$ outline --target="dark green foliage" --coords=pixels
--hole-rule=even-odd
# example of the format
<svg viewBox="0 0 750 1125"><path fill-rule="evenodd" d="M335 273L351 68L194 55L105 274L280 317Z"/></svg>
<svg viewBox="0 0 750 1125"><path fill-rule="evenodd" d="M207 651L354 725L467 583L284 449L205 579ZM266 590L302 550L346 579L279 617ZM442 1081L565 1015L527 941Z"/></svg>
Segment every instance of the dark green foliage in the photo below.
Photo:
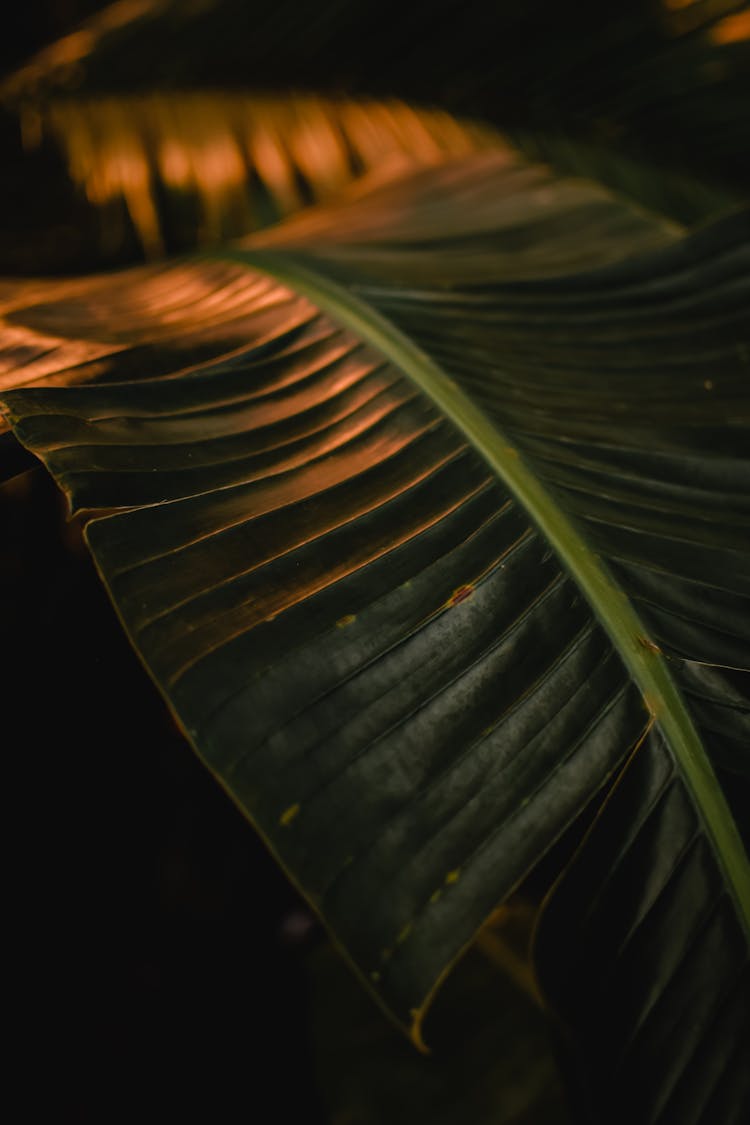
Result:
<svg viewBox="0 0 750 1125"><path fill-rule="evenodd" d="M260 830L380 999L418 1036L424 1009L437 983L489 915L610 783L618 785L541 920L538 941L544 983L594 1064L591 1103L612 1097L622 1121L699 1122L705 1106L715 1107L717 1070L729 1094L721 1122L743 1112L741 999L746 985L748 869L717 775L739 811L747 768L748 702L721 664L740 664L748 642L747 463L747 231L741 214L690 237L628 209L597 189L489 154L426 172L339 207L304 215L232 255L294 282L332 315L248 266L203 260L68 288L12 313L14 326L110 344L91 372L103 385L17 390L3 396L17 435L44 460L78 509L97 516L86 529L94 557L132 640L199 753ZM186 368L177 325L190 322L197 361Z"/></svg>

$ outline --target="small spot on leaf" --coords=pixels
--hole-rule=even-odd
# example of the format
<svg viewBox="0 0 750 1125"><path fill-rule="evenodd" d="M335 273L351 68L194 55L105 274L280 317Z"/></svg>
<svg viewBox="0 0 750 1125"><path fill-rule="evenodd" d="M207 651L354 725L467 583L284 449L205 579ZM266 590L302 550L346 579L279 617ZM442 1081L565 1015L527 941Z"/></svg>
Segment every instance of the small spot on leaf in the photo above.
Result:
<svg viewBox="0 0 750 1125"><path fill-rule="evenodd" d="M338 628L344 628L353 623L356 619L356 615L352 614L348 614L340 618L336 623Z"/></svg>
<svg viewBox="0 0 750 1125"><path fill-rule="evenodd" d="M293 804L284 811L280 818L279 822L282 826L286 826L290 824L298 814L300 810L300 804Z"/></svg>
<svg viewBox="0 0 750 1125"><path fill-rule="evenodd" d="M448 606L454 606L468 599L474 592L474 586L469 584L458 587L453 593L448 602Z"/></svg>
<svg viewBox="0 0 750 1125"><path fill-rule="evenodd" d="M445 883L449 885L457 882L460 876L460 868L449 871L445 878Z"/></svg>
<svg viewBox="0 0 750 1125"><path fill-rule="evenodd" d="M408 937L411 932L412 928L412 923L408 921L404 926L398 935L396 942L398 944L402 944Z"/></svg>

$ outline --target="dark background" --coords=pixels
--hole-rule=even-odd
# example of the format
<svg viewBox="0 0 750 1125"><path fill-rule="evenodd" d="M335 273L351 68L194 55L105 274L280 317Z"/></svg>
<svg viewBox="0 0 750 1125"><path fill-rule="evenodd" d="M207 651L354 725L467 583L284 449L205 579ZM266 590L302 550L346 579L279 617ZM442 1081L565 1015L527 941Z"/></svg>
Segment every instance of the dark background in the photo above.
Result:
<svg viewBox="0 0 750 1125"><path fill-rule="evenodd" d="M144 1120L262 1120L261 1105L278 1104L278 1121L324 1122L312 1072L306 954L321 938L298 899L253 832L184 742L125 637L74 528L65 523L58 491L42 470L35 470L0 489L0 618L3 622L6 780L12 828L6 924L12 936L5 966L13 989L20 985L19 1019L13 1021L13 1037L36 1074L28 1093L53 1095L54 1120L84 1123Z"/></svg>

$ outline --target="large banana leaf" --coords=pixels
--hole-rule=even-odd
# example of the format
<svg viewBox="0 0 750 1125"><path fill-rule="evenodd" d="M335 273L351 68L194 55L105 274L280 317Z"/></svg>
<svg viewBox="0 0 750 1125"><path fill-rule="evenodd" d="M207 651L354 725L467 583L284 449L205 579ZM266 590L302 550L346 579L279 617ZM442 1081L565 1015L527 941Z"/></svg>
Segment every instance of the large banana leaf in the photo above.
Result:
<svg viewBox="0 0 750 1125"><path fill-rule="evenodd" d="M233 252L231 265L204 260L143 275L17 308L7 317L16 329L91 342L113 321L123 350L110 353L105 385L30 388L2 395L16 435L45 462L87 523L87 539L127 631L196 749L268 841L379 998L419 1041L422 1016L438 983L488 915L615 778L619 781L539 926L539 955L548 992L601 1062L590 1096L608 1099L607 1119L671 1122L738 1121L745 1111L750 883L746 855L726 798L740 811L748 764L748 705L742 691L749 639L747 220L740 212L690 236L624 206L599 189L491 154L429 171L338 208L311 213ZM244 345L225 358L166 368L163 347L186 268L207 340L235 301ZM139 350L123 345L131 328Z"/></svg>

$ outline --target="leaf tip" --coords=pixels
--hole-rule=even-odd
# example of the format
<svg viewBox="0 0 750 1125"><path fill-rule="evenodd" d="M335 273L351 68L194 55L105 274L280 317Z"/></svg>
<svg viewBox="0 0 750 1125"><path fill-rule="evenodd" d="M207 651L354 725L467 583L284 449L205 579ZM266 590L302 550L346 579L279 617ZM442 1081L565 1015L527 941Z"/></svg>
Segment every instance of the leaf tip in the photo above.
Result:
<svg viewBox="0 0 750 1125"><path fill-rule="evenodd" d="M422 1028L425 1012L425 1007L410 1009L410 1015L412 1019L412 1023L410 1029L410 1039L419 1052L427 1057L431 1053L422 1036Z"/></svg>

